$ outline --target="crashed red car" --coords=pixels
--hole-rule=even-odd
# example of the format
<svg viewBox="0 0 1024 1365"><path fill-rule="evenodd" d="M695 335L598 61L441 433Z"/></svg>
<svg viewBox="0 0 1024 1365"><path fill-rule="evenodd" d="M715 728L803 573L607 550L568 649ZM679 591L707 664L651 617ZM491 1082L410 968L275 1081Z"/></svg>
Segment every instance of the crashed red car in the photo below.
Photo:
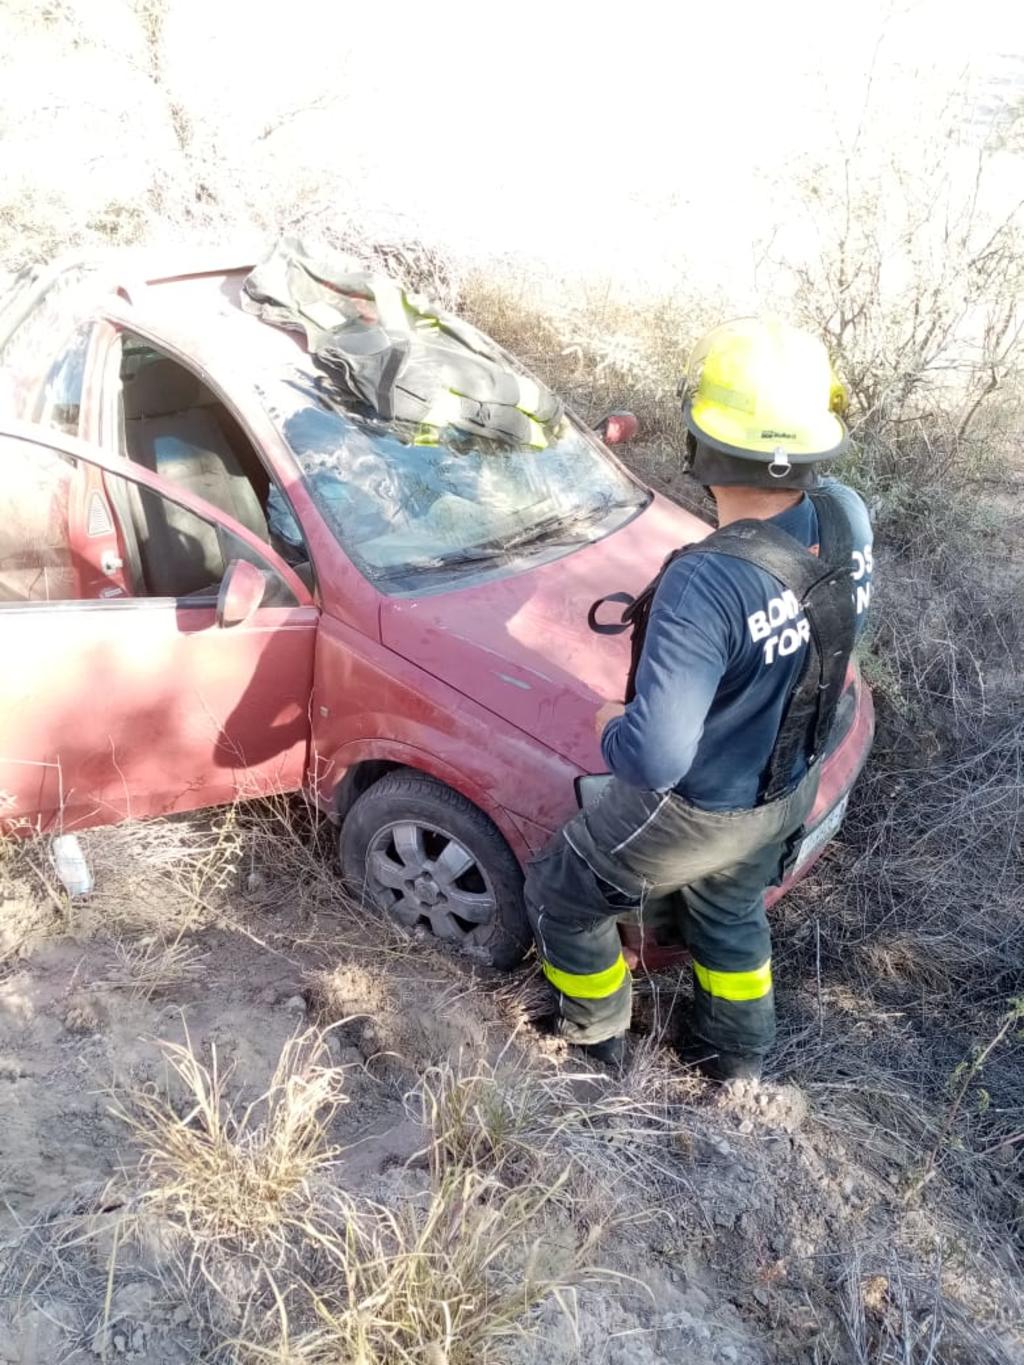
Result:
<svg viewBox="0 0 1024 1365"><path fill-rule="evenodd" d="M381 422L340 414L319 400L316 372L300 340L241 311L238 292L249 267L179 262L162 269L127 258L72 261L22 275L0 307L0 636L5 664L0 682L0 821L4 830L57 832L303 789L338 822L344 874L383 909L498 964L514 961L525 941L521 866L575 808L574 777L602 768L593 722L599 705L622 694L629 642L590 631L586 611L603 594L640 589L672 548L708 534L708 525L644 486L572 417L548 450L474 459L455 447L424 451ZM871 698L852 668L795 878L803 874L839 825L849 790L871 745Z"/></svg>

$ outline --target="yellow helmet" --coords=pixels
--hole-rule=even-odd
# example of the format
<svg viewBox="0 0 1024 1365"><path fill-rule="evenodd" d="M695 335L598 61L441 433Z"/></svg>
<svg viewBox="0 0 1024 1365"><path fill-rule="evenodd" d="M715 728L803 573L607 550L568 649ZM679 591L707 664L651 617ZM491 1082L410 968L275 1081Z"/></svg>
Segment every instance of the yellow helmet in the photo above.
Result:
<svg viewBox="0 0 1024 1365"><path fill-rule="evenodd" d="M846 393L834 372L822 341L779 320L748 318L726 323L709 332L693 349L687 370L684 418L696 441L724 454L768 465L773 476L785 477L793 465L809 464L836 456L845 448L849 436L841 416L846 407Z"/></svg>

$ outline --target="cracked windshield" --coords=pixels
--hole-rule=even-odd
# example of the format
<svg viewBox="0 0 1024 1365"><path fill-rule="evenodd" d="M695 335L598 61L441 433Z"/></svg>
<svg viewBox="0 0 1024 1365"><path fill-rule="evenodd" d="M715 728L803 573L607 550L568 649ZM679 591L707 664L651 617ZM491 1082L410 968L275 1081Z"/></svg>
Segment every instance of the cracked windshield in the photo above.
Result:
<svg viewBox="0 0 1024 1365"><path fill-rule="evenodd" d="M412 586L425 571L458 574L460 566L507 565L513 556L548 552L604 536L644 506L649 497L604 452L594 438L568 415L534 431L529 443L487 439L449 426L426 439L412 423L389 421L330 406L320 378L296 369L287 380L266 380L259 386L263 403L293 451L311 495L344 549L368 577L400 589ZM278 540L299 550L303 541L289 507L276 491L271 493L268 520Z"/></svg>

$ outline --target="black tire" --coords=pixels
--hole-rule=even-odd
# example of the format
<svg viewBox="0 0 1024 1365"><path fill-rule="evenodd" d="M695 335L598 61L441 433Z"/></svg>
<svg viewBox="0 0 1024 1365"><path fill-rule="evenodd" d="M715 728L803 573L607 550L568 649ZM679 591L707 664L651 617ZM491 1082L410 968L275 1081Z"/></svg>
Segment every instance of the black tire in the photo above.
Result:
<svg viewBox="0 0 1024 1365"><path fill-rule="evenodd" d="M433 778L408 769L385 775L354 802L341 827L339 846L343 875L351 890L366 904L374 905L411 929L422 925L438 939L494 967L508 969L521 961L531 942L523 899L523 874L515 858L496 826L466 798Z"/></svg>

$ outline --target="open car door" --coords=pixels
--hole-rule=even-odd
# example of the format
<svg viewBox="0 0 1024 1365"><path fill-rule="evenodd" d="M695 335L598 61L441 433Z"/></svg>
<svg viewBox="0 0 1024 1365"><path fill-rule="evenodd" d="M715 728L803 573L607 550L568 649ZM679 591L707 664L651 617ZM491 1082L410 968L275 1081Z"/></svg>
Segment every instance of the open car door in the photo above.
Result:
<svg viewBox="0 0 1024 1365"><path fill-rule="evenodd" d="M304 781L309 749L313 658L319 613L308 588L270 546L214 507L140 467L47 429L0 420L0 827L1 831L68 829L224 803L237 798L298 789ZM156 525L161 534L139 537L138 528ZM183 592L173 592L179 564Z"/></svg>

